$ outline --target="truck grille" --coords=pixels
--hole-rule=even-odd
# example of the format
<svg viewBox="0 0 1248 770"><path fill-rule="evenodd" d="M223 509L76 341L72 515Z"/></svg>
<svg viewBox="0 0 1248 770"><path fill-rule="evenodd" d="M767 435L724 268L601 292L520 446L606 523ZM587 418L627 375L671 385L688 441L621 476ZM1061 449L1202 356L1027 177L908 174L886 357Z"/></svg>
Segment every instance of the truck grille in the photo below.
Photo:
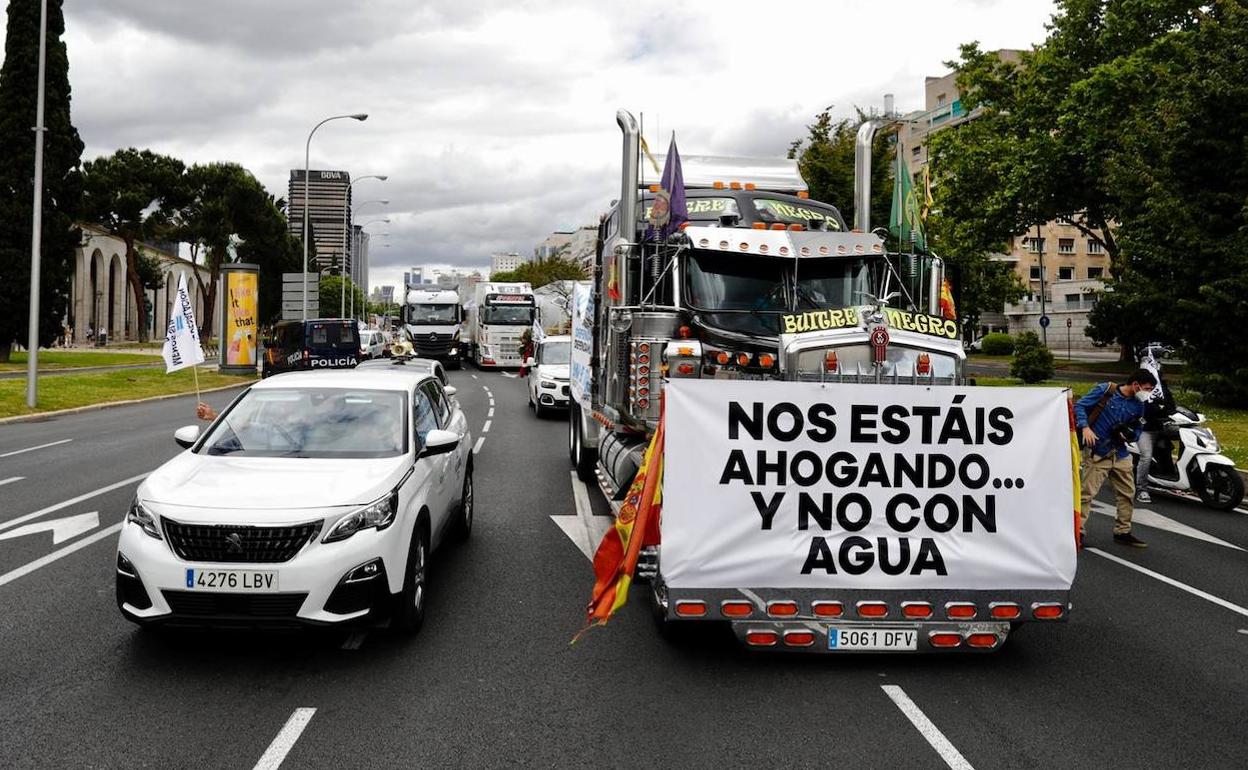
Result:
<svg viewBox="0 0 1248 770"><path fill-rule="evenodd" d="M175 615L200 617L295 618L308 593L238 594L172 590L163 590L162 594Z"/></svg>
<svg viewBox="0 0 1248 770"><path fill-rule="evenodd" d="M320 521L285 527L266 527L223 525L194 525L163 519L165 534L175 553L184 560L210 562L274 563L289 561L309 542L319 534L322 526Z"/></svg>
<svg viewBox="0 0 1248 770"><path fill-rule="evenodd" d="M431 333L427 334L413 334L414 347L417 354L422 357L442 357L447 355L452 345L453 334L444 334Z"/></svg>

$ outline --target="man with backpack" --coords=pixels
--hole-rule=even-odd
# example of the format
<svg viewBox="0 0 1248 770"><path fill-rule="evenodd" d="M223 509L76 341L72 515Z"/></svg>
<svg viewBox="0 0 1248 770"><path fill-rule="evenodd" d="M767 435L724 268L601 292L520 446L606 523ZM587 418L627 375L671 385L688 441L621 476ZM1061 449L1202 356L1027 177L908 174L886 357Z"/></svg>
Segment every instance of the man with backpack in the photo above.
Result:
<svg viewBox="0 0 1248 770"><path fill-rule="evenodd" d="M1108 477L1115 493L1117 511L1113 533L1114 542L1143 549L1147 545L1132 534L1135 486L1132 463L1125 444L1138 439L1140 431L1140 420L1156 383L1156 376L1141 368L1131 375L1127 384L1120 385L1110 382L1099 384L1075 403L1076 428L1087 451L1082 477L1081 526L1080 541L1084 540L1084 531L1092 500Z"/></svg>

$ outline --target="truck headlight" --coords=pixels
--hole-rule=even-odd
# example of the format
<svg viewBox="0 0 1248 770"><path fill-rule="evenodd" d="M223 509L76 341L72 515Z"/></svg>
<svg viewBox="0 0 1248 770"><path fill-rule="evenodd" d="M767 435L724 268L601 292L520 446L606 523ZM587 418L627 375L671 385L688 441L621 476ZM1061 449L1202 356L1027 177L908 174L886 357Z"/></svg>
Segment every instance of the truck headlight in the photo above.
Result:
<svg viewBox="0 0 1248 770"><path fill-rule="evenodd" d="M159 540L163 539L156 524L156 519L154 515L144 507L139 499L135 497L127 513L126 519L127 523L132 523L136 524L148 535Z"/></svg>
<svg viewBox="0 0 1248 770"><path fill-rule="evenodd" d="M346 539L363 529L374 528L381 530L389 526L395 519L398 507L398 490L397 488L385 496L367 505L340 518L329 530L321 542L328 543Z"/></svg>

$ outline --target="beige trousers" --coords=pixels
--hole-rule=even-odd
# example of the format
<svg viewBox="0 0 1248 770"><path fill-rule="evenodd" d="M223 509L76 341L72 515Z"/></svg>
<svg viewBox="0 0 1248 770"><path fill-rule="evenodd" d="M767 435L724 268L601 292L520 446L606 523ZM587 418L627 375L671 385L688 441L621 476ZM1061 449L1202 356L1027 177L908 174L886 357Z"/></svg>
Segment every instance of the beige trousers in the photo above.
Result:
<svg viewBox="0 0 1248 770"><path fill-rule="evenodd" d="M1085 528L1092 501L1108 476L1116 498L1116 515L1113 534L1124 534L1131 531L1134 506L1135 484L1130 456L1118 460L1113 454L1107 457L1096 457L1085 451L1082 475L1081 528Z"/></svg>

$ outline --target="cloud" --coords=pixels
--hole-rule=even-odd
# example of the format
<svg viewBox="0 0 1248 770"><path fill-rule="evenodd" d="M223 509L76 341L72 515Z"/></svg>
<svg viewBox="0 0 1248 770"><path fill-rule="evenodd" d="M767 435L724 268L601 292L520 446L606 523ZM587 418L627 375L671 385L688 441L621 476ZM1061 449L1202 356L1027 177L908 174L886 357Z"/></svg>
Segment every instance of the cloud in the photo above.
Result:
<svg viewBox="0 0 1248 770"><path fill-rule="evenodd" d="M215 0L211 1L79 0L65 5L74 119L91 157L128 146L146 147L194 162L229 159L246 165L274 193L285 197L290 169L302 167L307 132L324 116L365 110L369 120L328 122L311 143L311 166L391 176L386 183L362 182L356 199L390 198L389 210L369 208L366 217L389 216L389 238L374 240L371 277L393 283L404 267L422 264L484 268L494 250L528 252L550 232L593 222L618 194L619 134L613 116L621 105L643 116L648 140L660 152L674 129L684 153L781 156L823 107L848 117L856 106L875 107L892 91L901 111L923 107L923 76L941 74L963 41L978 39L985 48L1028 46L1040 41L1054 4L1048 0L952 0L885 4L863 0L797 0L773 7L738 0L677 4L648 0L571 3L551 0L462 0L413 3L408 0Z"/></svg>

